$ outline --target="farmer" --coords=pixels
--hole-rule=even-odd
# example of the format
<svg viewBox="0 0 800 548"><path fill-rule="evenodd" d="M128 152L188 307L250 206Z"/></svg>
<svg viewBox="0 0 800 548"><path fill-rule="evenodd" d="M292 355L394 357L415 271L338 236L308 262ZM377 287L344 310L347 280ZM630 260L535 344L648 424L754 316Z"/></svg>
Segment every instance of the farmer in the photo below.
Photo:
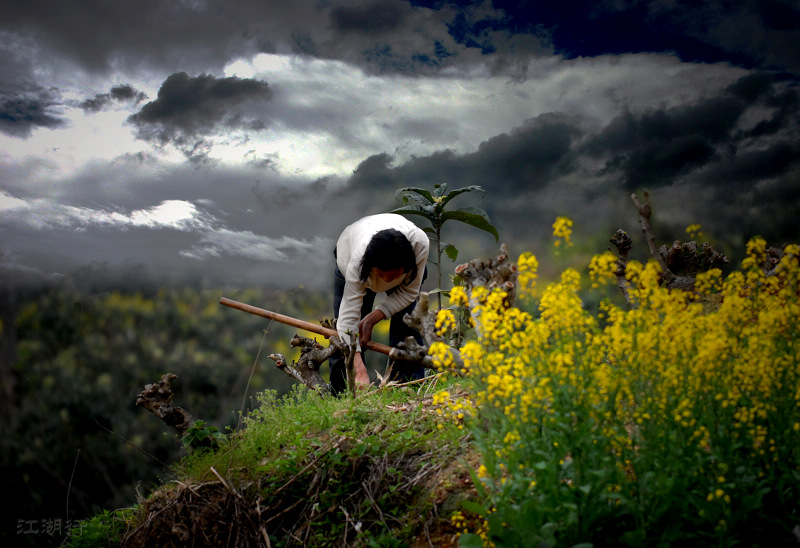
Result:
<svg viewBox="0 0 800 548"><path fill-rule="evenodd" d="M403 316L413 310L426 274L426 264L429 251L428 236L412 222L397 214L385 213L365 217L346 227L339 237L334 253L336 260L334 275L334 315L337 319L337 330L342 341L350 343L349 333L357 333L356 345L358 351L354 357L355 380L358 385L368 385L370 381L364 362L362 346L371 339L373 328L380 321L390 317L390 345L395 346L412 335L421 343L419 333L403 323ZM346 373L343 357L337 356L329 360L331 368L330 380L335 395L346 390ZM410 380L422 378L425 374L422 365L406 362L398 362L393 365L392 378L396 380ZM386 298L373 310L375 298L377 292L386 292Z"/></svg>

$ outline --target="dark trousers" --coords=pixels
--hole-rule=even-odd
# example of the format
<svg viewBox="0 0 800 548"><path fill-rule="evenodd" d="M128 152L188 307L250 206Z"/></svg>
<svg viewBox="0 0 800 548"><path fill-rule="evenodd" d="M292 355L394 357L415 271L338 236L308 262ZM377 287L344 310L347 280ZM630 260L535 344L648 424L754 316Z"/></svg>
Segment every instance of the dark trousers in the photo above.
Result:
<svg viewBox="0 0 800 548"><path fill-rule="evenodd" d="M396 346L410 336L414 337L422 345L422 339L419 333L404 323L403 316L407 313L411 313L417 301L393 315L390 320L389 342L390 346ZM330 369L330 381L333 392L336 396L347 389L345 365L343 357L337 353L329 359ZM395 361L392 366L391 379L401 382L424 378L424 367L419 363ZM338 318L345 285L345 278L336 266L334 274L334 300L333 305L334 317ZM359 316L364 317L372 311L376 295L374 291L367 289ZM362 358L366 350L362 349Z"/></svg>

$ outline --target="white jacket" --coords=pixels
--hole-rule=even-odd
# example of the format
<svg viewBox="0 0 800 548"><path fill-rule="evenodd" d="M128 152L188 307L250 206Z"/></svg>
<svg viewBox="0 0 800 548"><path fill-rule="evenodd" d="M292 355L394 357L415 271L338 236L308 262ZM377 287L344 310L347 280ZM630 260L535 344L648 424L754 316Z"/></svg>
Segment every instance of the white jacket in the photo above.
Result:
<svg viewBox="0 0 800 548"><path fill-rule="evenodd" d="M368 288L377 293L397 288L376 307L389 318L413 302L419 295L429 251L429 240L427 235L412 222L399 214L385 213L365 217L346 227L337 241L337 265L346 282L337 320L337 330L343 341L350 342L348 332L357 333L363 299ZM408 276L402 277L387 283L372 274L362 284L360 277L363 256L370 241L377 232L392 228L404 234L411 244L416 255L417 276L406 285L402 285Z"/></svg>

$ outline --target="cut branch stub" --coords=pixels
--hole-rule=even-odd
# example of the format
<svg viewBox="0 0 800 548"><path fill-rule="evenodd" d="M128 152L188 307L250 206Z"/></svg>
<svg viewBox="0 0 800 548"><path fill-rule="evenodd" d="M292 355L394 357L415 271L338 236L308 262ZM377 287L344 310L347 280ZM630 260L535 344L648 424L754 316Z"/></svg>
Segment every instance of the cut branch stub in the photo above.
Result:
<svg viewBox="0 0 800 548"><path fill-rule="evenodd" d="M632 248L632 240L625 230L619 229L612 237L610 241L617 249L620 255L625 257L627 259L628 254Z"/></svg>
<svg viewBox="0 0 800 548"><path fill-rule="evenodd" d="M174 394L170 382L178 377L174 374L166 372L157 383L146 385L144 390L137 396L136 405L144 408L150 411L170 426L175 428L182 437L194 422L191 414L185 409L173 406L172 399Z"/></svg>
<svg viewBox="0 0 800 548"><path fill-rule="evenodd" d="M480 330L480 319L473 313L479 303L473 301L472 292L476 287L482 286L491 291L497 288L505 292L504 305L508 307L512 306L516 293L516 283L518 275L518 268L515 262L509 262L509 251L506 244L501 244L498 254L495 258L473 260L456 267L455 272L470 299L469 307L476 330ZM404 318L405 323L416 330L421 334L425 344L420 346L411 336L398 346L398 353L410 361L421 361L428 367L433 366L433 360L427 353L433 343L445 342L435 331L436 311L429 311L429 295L423 292L411 314L406 314ZM457 372L463 369L464 363L458 349L451 346L449 351L453 359L453 369Z"/></svg>
<svg viewBox="0 0 800 548"><path fill-rule="evenodd" d="M413 329L419 332L428 347L435 342L442 340L436 333L435 325L436 317L436 310L430 311L429 307L430 303L430 297L428 292L421 292L417 302L411 313L406 314L403 319L404 323Z"/></svg>
<svg viewBox="0 0 800 548"><path fill-rule="evenodd" d="M507 308L512 306L515 299L518 273L517 263L509 262L509 250L505 243L500 246L498 254L494 259L476 259L458 266L455 270L456 277L460 279L466 293L469 297L468 307L475 331L481 332L481 320L476 311L482 303L475 296L475 288L482 285L490 292L495 289L501 289L505 294L503 305Z"/></svg>
<svg viewBox="0 0 800 548"><path fill-rule="evenodd" d="M283 354L270 354L269 356L276 364L278 368L289 376L302 383L309 388L324 394L331 394L331 385L323 380L320 371L321 364L338 350L337 345L332 344L326 348L310 338L295 335L290 342L292 347L300 348L301 353L299 361L289 364Z"/></svg>
<svg viewBox="0 0 800 548"><path fill-rule="evenodd" d="M616 262L616 267L614 272L617 281L617 285L621 292L627 304L631 307L635 305L630 295L630 284L626 277L626 272L628 261L628 257L629 253L632 248L632 240L624 230L619 229L612 237L610 241L618 250L619 259Z"/></svg>
<svg viewBox="0 0 800 548"><path fill-rule="evenodd" d="M393 354L399 360L415 362L421 362L424 367L433 368L433 360L428 354L428 349L434 343L443 340L436 332L436 310L430 311L430 295L426 292L421 292L418 301L411 313L405 315L403 319L408 326L419 332L424 342L421 346L411 335L398 344L396 350Z"/></svg>
<svg viewBox="0 0 800 548"><path fill-rule="evenodd" d="M683 242L677 240L670 246L664 245L659 248L659 255L670 270L675 273L684 273L688 276L694 276L698 273L707 271L712 268L720 267L730 262L726 256L714 250L710 244L704 243L699 246L695 241Z"/></svg>
<svg viewBox="0 0 800 548"><path fill-rule="evenodd" d="M632 194L631 198L639 214L639 221L642 232L646 239L651 257L661 266L661 278L666 288L690 291L694 289L696 274L728 263L728 258L713 249L709 243L699 245L693 241L683 243L677 240L670 246L664 245L656 249L656 239L650 224L653 211L649 199L649 195L645 190L643 203L638 200L636 194ZM616 272L619 286L629 304L633 304L629 295L629 285L624 278L630 244L630 239L621 229L610 240L618 249L620 258Z"/></svg>
<svg viewBox="0 0 800 548"><path fill-rule="evenodd" d="M518 268L515 262L509 262L509 252L507 244L502 243L495 259L476 259L456 267L455 274L461 280L467 294L471 293L474 287L483 286L490 291L496 288L506 292L505 304L508 308L513 305L516 293L516 282L518 274Z"/></svg>

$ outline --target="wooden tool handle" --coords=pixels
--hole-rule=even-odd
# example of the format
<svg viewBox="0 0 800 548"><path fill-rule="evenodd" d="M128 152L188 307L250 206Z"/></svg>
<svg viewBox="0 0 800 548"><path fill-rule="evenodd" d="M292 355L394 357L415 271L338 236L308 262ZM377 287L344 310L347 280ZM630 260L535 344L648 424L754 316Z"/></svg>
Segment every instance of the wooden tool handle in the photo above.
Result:
<svg viewBox="0 0 800 548"><path fill-rule="evenodd" d="M222 297L220 300L220 304L259 316L321 335L327 338L338 335L337 331L315 324L280 314L244 303ZM391 356L394 348L380 343L369 341L364 345L366 349L376 351Z"/></svg>

